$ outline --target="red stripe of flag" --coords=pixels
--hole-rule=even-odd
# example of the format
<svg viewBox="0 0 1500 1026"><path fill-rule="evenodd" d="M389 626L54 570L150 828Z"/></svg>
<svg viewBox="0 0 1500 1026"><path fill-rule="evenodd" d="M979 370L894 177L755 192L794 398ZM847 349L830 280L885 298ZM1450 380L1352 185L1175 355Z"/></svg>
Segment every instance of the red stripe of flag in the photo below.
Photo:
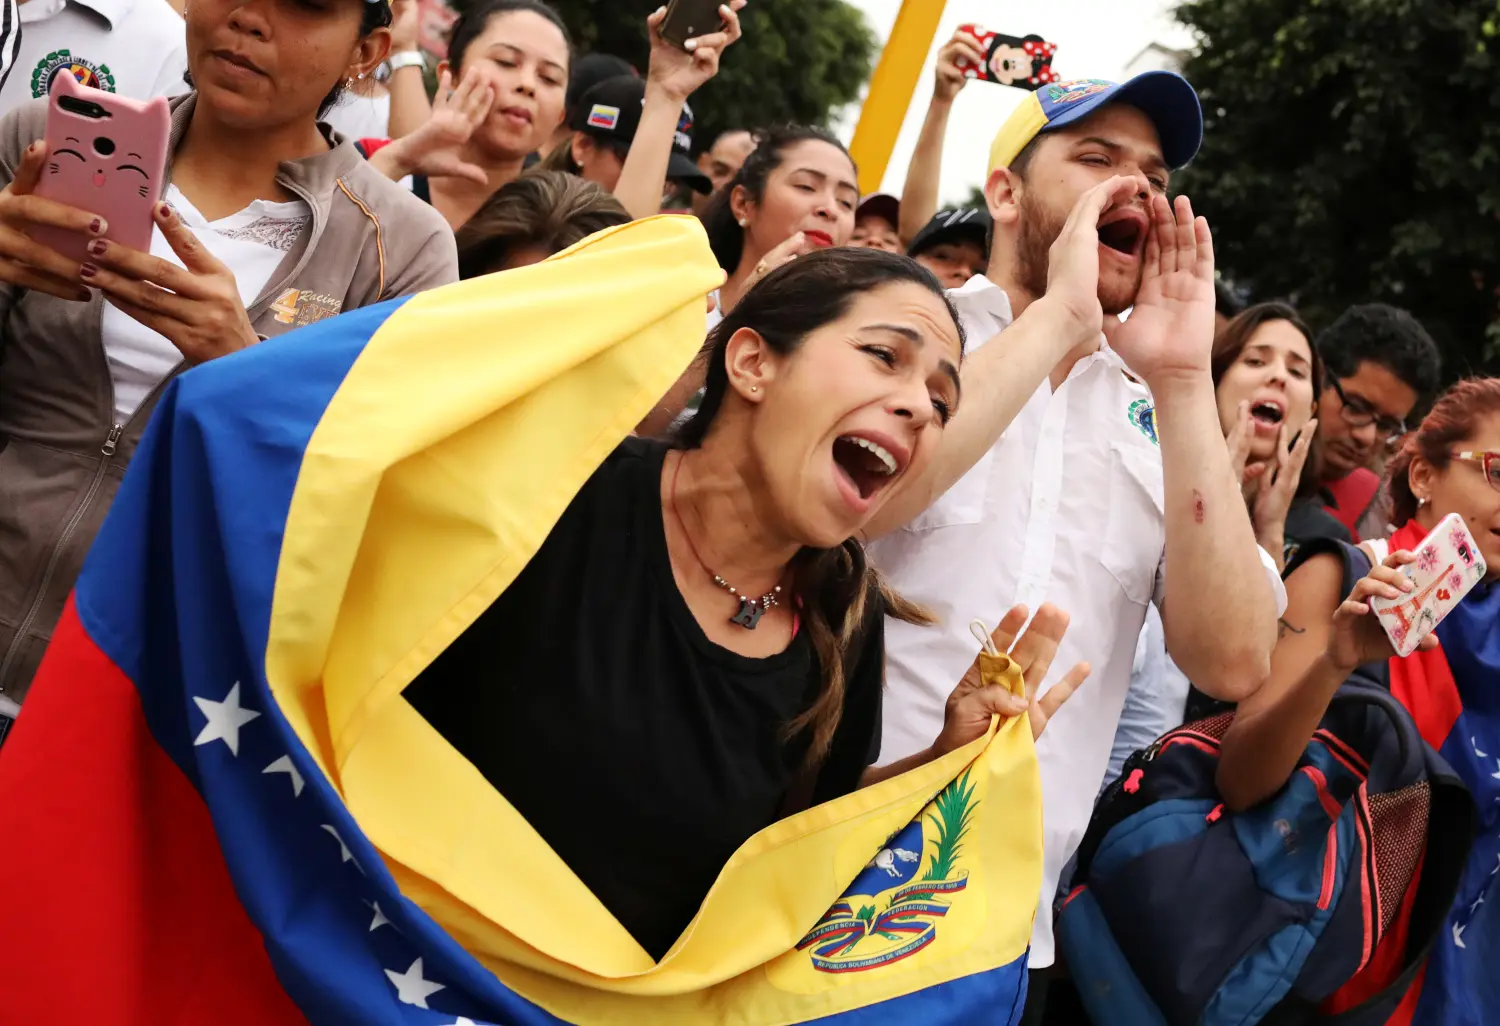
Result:
<svg viewBox="0 0 1500 1026"><path fill-rule="evenodd" d="M70 600L12 735L0 751L0 786L4 892L0 909L0 1018L29 1026L202 1026L306 1026L306 1020L280 986L262 941L235 894L208 810L188 778L153 740L135 686L90 639Z"/></svg>

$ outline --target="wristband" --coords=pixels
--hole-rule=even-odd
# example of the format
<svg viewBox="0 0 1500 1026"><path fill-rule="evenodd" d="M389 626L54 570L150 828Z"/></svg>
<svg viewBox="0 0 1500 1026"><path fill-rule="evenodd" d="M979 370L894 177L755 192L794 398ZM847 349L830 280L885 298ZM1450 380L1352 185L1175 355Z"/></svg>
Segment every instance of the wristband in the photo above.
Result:
<svg viewBox="0 0 1500 1026"><path fill-rule="evenodd" d="M407 67L425 67L425 56L419 50L409 50L393 54L388 58L386 64L391 73Z"/></svg>

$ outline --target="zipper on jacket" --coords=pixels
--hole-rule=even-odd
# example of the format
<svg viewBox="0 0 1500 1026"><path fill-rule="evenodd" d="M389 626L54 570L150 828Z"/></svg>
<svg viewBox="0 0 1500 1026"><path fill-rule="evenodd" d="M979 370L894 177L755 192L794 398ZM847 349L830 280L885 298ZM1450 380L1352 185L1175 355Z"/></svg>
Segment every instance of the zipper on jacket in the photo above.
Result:
<svg viewBox="0 0 1500 1026"><path fill-rule="evenodd" d="M0 692L5 690L11 669L45 600L60 559L73 535L92 504L110 464L110 459L125 428L125 424L117 423L112 427L100 449L102 457L82 500L73 512L53 549L38 589L26 614L21 621L0 669Z"/></svg>

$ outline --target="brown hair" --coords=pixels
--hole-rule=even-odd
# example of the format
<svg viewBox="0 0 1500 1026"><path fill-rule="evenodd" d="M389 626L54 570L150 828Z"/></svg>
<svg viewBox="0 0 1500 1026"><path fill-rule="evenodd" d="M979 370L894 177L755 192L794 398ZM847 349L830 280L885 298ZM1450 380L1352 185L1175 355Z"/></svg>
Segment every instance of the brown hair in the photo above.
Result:
<svg viewBox="0 0 1500 1026"><path fill-rule="evenodd" d="M573 149L575 139L580 135L586 135L596 147L611 150L623 164L628 155L631 143L603 134L574 131L554 146L535 168L540 171L563 172L580 177L583 173L582 168L574 158Z"/></svg>
<svg viewBox="0 0 1500 1026"><path fill-rule="evenodd" d="M701 358L706 360L706 386L697 414L681 428L675 442L681 449L699 448L710 431L729 388L725 361L728 340L741 328L752 328L776 353L789 354L799 347L808 333L844 315L859 295L885 285L905 282L921 285L943 300L963 341L963 330L955 309L935 277L910 258L872 249L835 248L814 252L780 267L752 288L709 336ZM932 624L932 615L897 595L867 562L862 542L855 537L832 549L803 548L792 564L794 592L801 603L802 621L816 652L823 684L812 706L784 728L788 739L810 729L812 733L804 769L814 768L825 757L842 715L847 677L863 651L867 619L883 614L909 623Z"/></svg>
<svg viewBox="0 0 1500 1026"><path fill-rule="evenodd" d="M1478 433L1481 419L1500 415L1500 377L1467 378L1455 384L1440 396L1420 425L1409 437L1390 465L1390 485L1394 522L1400 526L1416 516L1418 501L1410 485L1409 472L1413 459L1419 455L1437 470L1445 470L1451 462L1451 451L1456 444Z"/></svg>
<svg viewBox="0 0 1500 1026"><path fill-rule="evenodd" d="M1300 332L1307 341L1311 357L1311 379L1313 395L1313 414L1316 415L1324 380L1324 365L1310 329L1293 307L1284 302L1270 301L1249 306L1229 321L1215 337L1211 357L1211 377L1216 390L1228 370L1235 363L1260 327L1274 321L1284 321ZM1307 498L1317 493L1320 487L1321 446L1315 436L1310 450L1295 497L1299 499Z"/></svg>
<svg viewBox="0 0 1500 1026"><path fill-rule="evenodd" d="M632 220L619 201L592 182L561 172L531 172L500 188L456 234L461 278L466 279L504 269L518 252L528 249L543 249L550 255L561 251L597 232Z"/></svg>

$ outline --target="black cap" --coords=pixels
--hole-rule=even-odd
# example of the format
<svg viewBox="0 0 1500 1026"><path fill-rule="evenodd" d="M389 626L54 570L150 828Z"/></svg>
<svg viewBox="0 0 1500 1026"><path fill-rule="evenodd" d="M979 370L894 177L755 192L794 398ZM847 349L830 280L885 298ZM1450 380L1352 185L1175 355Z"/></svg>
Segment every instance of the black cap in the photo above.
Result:
<svg viewBox="0 0 1500 1026"><path fill-rule="evenodd" d="M566 93L566 107L570 110L578 104L585 93L599 83L611 78L623 76L637 76L636 70L624 59L610 54L592 53L580 58L573 64Z"/></svg>
<svg viewBox="0 0 1500 1026"><path fill-rule="evenodd" d="M618 76L600 83L589 89L569 112L568 123L573 130L622 143L628 148L638 129L645 98L645 82L636 76ZM667 171L667 179L686 185L705 196L713 190L711 182L691 159L693 116L690 106L684 104L677 128Z"/></svg>
<svg viewBox="0 0 1500 1026"><path fill-rule="evenodd" d="M941 211L919 231L910 244L907 255L915 256L942 242L956 239L974 241L987 256L988 250L987 240L992 221L987 211L979 208L954 208Z"/></svg>

